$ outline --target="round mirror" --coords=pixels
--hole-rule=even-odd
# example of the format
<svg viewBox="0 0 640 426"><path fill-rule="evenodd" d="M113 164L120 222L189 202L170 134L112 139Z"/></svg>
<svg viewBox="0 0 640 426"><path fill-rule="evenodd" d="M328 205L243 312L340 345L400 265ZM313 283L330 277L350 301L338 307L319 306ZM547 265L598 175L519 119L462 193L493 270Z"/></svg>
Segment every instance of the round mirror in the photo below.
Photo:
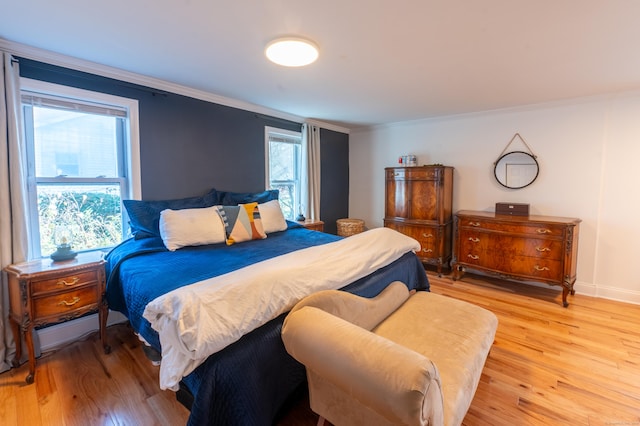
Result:
<svg viewBox="0 0 640 426"><path fill-rule="evenodd" d="M534 182L538 175L539 171L539 166L535 157L528 153L520 151L514 151L502 155L495 164L494 174L497 181L504 187L514 189L524 188Z"/></svg>

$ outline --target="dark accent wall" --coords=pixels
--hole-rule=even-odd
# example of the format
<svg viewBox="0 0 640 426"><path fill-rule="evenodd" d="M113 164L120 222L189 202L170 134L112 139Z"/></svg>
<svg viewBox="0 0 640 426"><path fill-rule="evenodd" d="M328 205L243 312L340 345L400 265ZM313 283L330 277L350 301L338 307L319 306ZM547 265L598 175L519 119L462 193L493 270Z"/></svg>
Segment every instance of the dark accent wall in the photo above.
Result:
<svg viewBox="0 0 640 426"><path fill-rule="evenodd" d="M325 129L322 129L320 134L321 148L321 193L320 197L321 205L321 218L325 223L324 227L325 231L333 234L337 233L337 219L348 217L349 192L349 143L348 134L341 133Z"/></svg>
<svg viewBox="0 0 640 426"><path fill-rule="evenodd" d="M142 198L150 200L180 198L203 194L211 188L241 192L257 192L265 189L265 154L264 127L269 126L298 131L302 124L240 109L217 104L104 77L68 69L20 57L20 75L25 77L139 100L139 110ZM336 233L335 219L348 216L348 134L321 129L321 168L322 172L321 215L328 231Z"/></svg>

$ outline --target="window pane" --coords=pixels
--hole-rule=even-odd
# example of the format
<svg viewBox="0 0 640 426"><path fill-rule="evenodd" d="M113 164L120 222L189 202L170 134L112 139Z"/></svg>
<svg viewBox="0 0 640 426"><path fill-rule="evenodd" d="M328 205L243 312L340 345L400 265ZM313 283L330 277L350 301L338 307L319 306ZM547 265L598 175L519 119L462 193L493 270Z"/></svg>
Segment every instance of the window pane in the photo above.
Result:
<svg viewBox="0 0 640 426"><path fill-rule="evenodd" d="M117 122L121 118L33 106L34 144L36 176L41 177L53 177L61 175L66 175L70 177L118 177Z"/></svg>
<svg viewBox="0 0 640 426"><path fill-rule="evenodd" d="M38 208L40 231L41 252L44 257L55 251L55 245L53 240L55 227L59 225L66 225L72 233L72 249L77 251L114 246L120 242L122 238L121 195L119 184L81 185L38 184L37 188Z"/></svg>
<svg viewBox="0 0 640 426"><path fill-rule="evenodd" d="M300 166L299 168L301 145L298 143L284 142L269 140L269 188L279 190L279 200L284 216L288 219L292 220L296 217L300 210L299 202L300 196Z"/></svg>
<svg viewBox="0 0 640 426"><path fill-rule="evenodd" d="M296 211L294 207L295 191L295 184L273 184L270 189L275 189L279 190L279 202L284 216L288 219L293 220Z"/></svg>
<svg viewBox="0 0 640 426"><path fill-rule="evenodd" d="M270 178L272 181L295 180L296 178L295 174L297 169L296 165L297 157L296 152L299 145L288 143L270 142Z"/></svg>

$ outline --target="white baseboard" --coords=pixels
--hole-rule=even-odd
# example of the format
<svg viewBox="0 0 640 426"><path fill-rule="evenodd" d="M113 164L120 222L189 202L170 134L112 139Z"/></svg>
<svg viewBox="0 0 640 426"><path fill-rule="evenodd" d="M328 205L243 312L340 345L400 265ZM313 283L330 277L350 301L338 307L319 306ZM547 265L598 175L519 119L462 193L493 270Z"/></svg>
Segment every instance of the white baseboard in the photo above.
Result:
<svg viewBox="0 0 640 426"><path fill-rule="evenodd" d="M38 338L40 345L40 351L45 352L51 350L73 341L87 334L98 330L99 326L98 313L38 330L37 331ZM127 321L126 317L118 312L110 311L108 317L107 326Z"/></svg>
<svg viewBox="0 0 640 426"><path fill-rule="evenodd" d="M581 282L575 282L574 287L576 293L585 295L617 301L627 303L636 304L640 304L640 291L623 289L601 285L589 284Z"/></svg>
<svg viewBox="0 0 640 426"><path fill-rule="evenodd" d="M594 284L577 281L574 284L574 289L576 293L594 297L596 297L597 292L597 288Z"/></svg>

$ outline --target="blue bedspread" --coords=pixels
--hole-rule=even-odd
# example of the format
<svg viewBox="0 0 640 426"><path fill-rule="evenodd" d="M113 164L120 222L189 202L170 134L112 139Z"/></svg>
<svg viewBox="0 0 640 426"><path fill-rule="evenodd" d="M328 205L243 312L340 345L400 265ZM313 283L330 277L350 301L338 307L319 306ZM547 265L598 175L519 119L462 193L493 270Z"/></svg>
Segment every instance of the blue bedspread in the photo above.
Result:
<svg viewBox="0 0 640 426"><path fill-rule="evenodd" d="M267 239L246 242L230 246L222 244L183 248L174 252L168 252L159 238L129 239L112 250L107 257L107 298L110 309L119 311L126 315L135 331L154 347L160 349L158 335L142 316L146 304L157 297L174 289L235 270L269 258L307 247L329 243L341 237L309 230L289 221L289 227L286 231L269 234ZM285 400L305 379L304 367L286 353L280 337L280 330L285 313L215 354L182 381L194 399L189 420L190 425L220 424L231 425L270 425ZM408 287L428 290L428 283L423 266L414 253L408 253L392 264L366 277L346 286L344 290L367 297L374 297L391 282L397 279L407 283Z"/></svg>
<svg viewBox="0 0 640 426"><path fill-rule="evenodd" d="M130 320L132 327L154 347L159 348L160 344L156 333L142 316L146 304L159 296L180 287L236 270L254 263L307 247L333 242L340 238L334 235L310 231L290 221L288 231L271 233L267 239L250 241L228 246L224 243L204 246L185 247L173 252L168 251L160 238L130 239L124 242L110 252L107 257L107 298L110 309L120 311Z"/></svg>

